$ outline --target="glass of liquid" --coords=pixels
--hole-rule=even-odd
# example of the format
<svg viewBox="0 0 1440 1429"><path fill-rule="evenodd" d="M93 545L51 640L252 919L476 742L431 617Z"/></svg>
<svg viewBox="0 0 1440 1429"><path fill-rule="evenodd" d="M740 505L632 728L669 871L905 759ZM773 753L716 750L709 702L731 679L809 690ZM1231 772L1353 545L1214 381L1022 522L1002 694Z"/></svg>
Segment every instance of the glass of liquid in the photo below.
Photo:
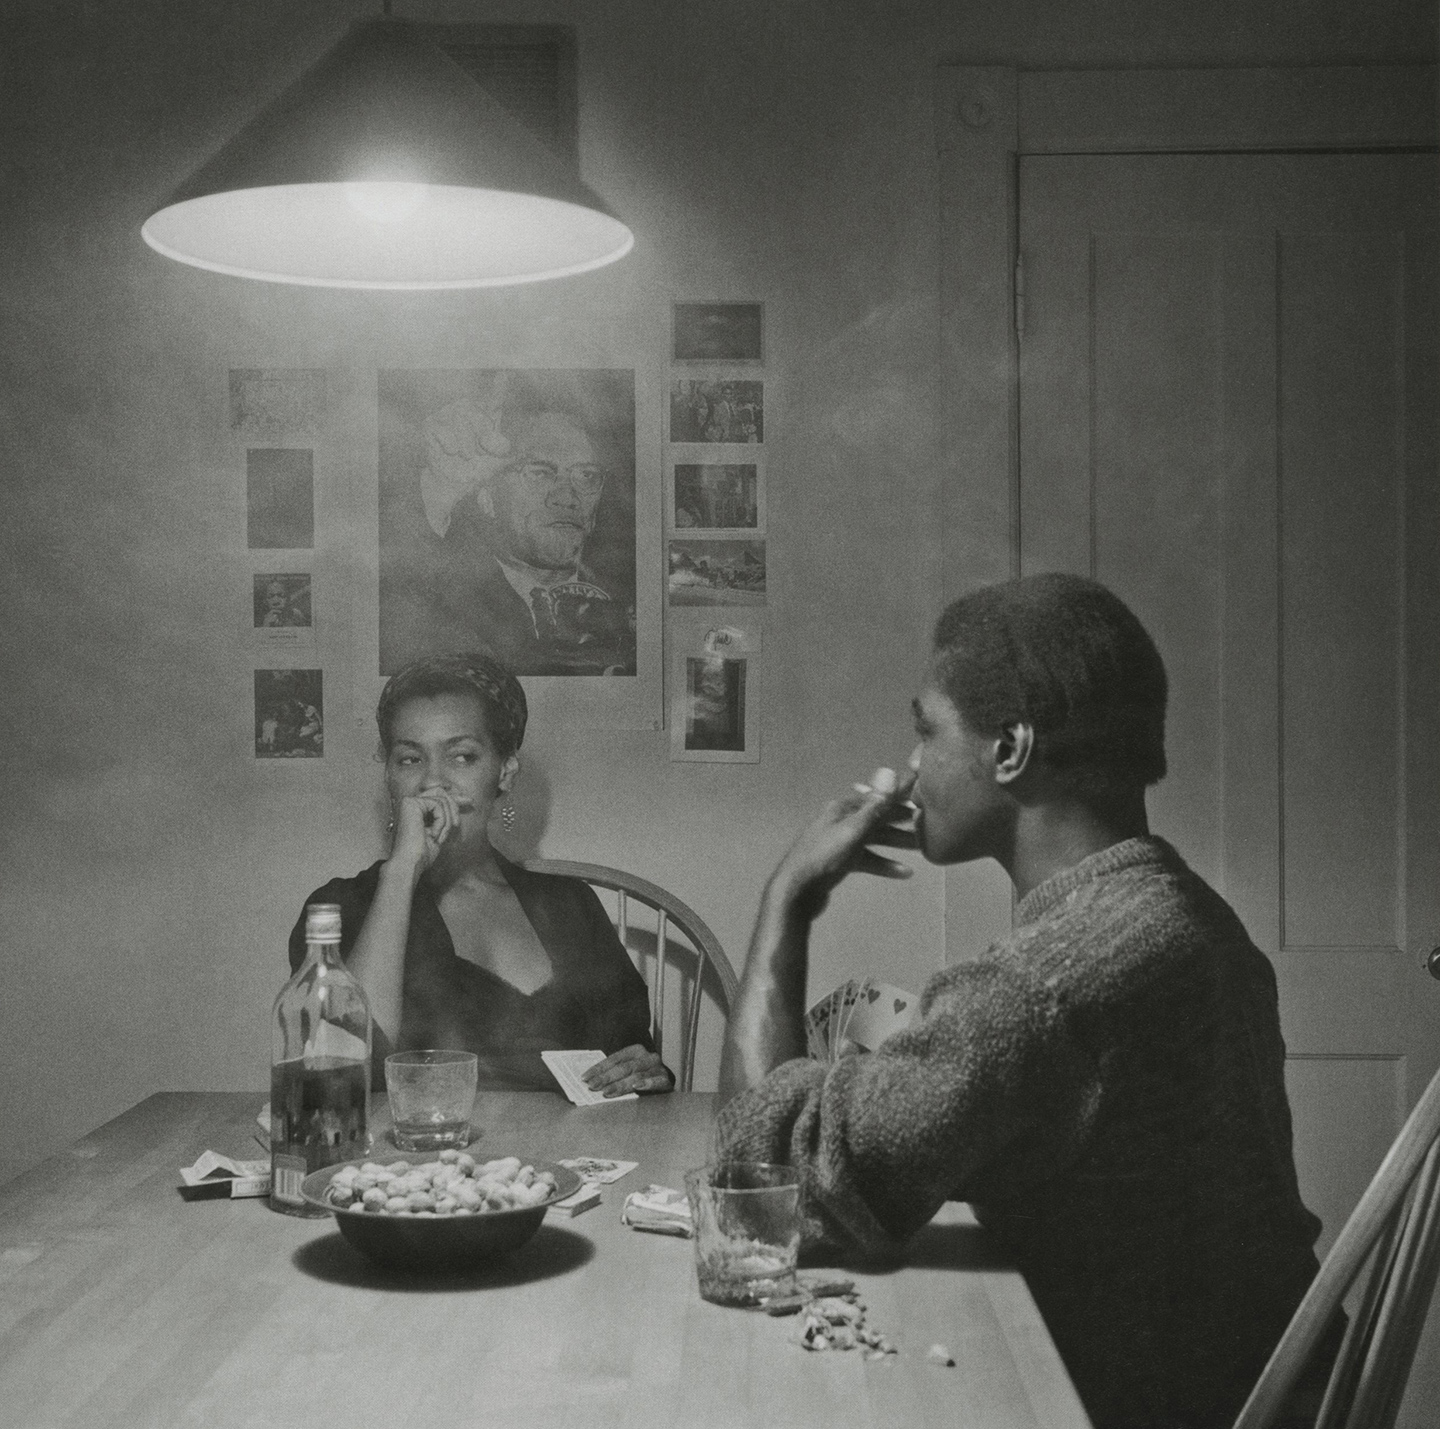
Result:
<svg viewBox="0 0 1440 1429"><path fill-rule="evenodd" d="M473 1053L438 1048L393 1053L385 1058L386 1086L392 1118L392 1140L399 1149L409 1151L431 1151L468 1146L471 1136L471 1118L477 1087L478 1057Z"/></svg>
<svg viewBox="0 0 1440 1429"><path fill-rule="evenodd" d="M696 1266L700 1297L721 1305L754 1306L773 1296L793 1293L801 1230L799 1173L795 1168L768 1163L737 1162L720 1165L709 1165L686 1172L686 1185L694 1223Z"/></svg>

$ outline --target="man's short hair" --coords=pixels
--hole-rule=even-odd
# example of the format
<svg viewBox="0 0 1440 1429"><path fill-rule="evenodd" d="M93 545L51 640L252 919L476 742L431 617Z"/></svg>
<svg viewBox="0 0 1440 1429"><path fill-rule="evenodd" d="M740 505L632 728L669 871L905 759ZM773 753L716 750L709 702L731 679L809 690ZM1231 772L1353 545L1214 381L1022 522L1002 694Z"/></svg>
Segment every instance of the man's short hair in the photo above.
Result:
<svg viewBox="0 0 1440 1429"><path fill-rule="evenodd" d="M934 678L972 730L993 737L1018 721L1034 729L1036 757L1071 793L1092 801L1156 783L1167 772L1163 739L1168 679L1157 647L1132 611L1111 590L1091 579L1056 572L985 586L953 602L940 616L934 632Z"/></svg>

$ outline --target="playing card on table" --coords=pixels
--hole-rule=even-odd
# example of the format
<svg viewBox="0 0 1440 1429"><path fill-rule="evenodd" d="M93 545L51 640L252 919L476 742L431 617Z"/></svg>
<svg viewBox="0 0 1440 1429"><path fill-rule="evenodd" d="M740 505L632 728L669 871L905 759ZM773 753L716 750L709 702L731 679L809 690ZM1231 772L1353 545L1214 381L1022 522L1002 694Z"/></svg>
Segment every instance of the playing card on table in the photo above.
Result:
<svg viewBox="0 0 1440 1429"><path fill-rule="evenodd" d="M582 1182L580 1188L567 1197L552 1203L547 1209L546 1216L573 1217L600 1204L602 1199L601 1187L595 1182Z"/></svg>
<svg viewBox="0 0 1440 1429"><path fill-rule="evenodd" d="M581 1187L571 1195L549 1206L549 1212L561 1216L575 1216L601 1203L601 1186L618 1180L637 1168L637 1162L595 1157L573 1157L559 1160L558 1164L574 1171L581 1177Z"/></svg>
<svg viewBox="0 0 1440 1429"><path fill-rule="evenodd" d="M560 1160L558 1164L574 1171L586 1182L609 1184L620 1179L638 1167L638 1162L595 1157L576 1157Z"/></svg>

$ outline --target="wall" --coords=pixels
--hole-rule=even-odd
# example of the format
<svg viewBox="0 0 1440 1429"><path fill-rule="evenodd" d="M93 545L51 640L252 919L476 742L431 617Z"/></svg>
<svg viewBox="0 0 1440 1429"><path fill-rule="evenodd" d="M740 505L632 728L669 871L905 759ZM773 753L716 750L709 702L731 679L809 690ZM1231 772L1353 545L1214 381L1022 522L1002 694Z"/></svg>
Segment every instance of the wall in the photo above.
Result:
<svg viewBox="0 0 1440 1429"><path fill-rule="evenodd" d="M707 917L738 965L760 883L807 809L882 761L900 761L938 587L935 188L930 86L938 60L1042 66L1382 62L1434 58L1435 11L1426 3L1258 0L1176 7L1132 0L815 4L720 0L701 6L622 0L608 5L400 3L400 14L439 20L560 20L579 26L584 170L639 234L636 252L606 272L529 289L461 295L351 295L246 283L179 267L145 249L137 230L152 203L370 4L189 3L5 5L0 414L4 593L0 831L6 873L0 893L0 1176L21 1168L155 1089L261 1087L268 1006L282 978L284 936L306 892L330 873L358 869L381 850L368 700L373 694L373 453L321 470L317 561L345 597L327 657L329 741L324 762L258 766L249 751L251 653L238 636L253 563L244 548L244 471L216 438L229 366L318 366L369 374L383 366L634 365L651 395L640 415L641 450L657 466L668 303L676 297L753 296L767 301L772 411L764 757L757 767L670 764L666 733L532 731L522 795L548 806L543 852L620 863L671 888ZM917 987L942 956L943 887L933 869L907 885L845 888L816 940L813 986L883 966L890 979Z"/></svg>

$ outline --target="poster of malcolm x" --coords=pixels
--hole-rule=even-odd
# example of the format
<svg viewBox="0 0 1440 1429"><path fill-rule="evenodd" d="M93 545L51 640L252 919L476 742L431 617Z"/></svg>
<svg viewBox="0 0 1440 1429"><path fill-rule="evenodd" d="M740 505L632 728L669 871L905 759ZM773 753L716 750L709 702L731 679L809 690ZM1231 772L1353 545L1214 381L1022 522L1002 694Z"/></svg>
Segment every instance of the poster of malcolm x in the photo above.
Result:
<svg viewBox="0 0 1440 1429"><path fill-rule="evenodd" d="M506 370L392 370L379 372L379 673L389 674L419 655L486 649L519 675L632 675L636 672L635 374L629 370L510 369Z"/></svg>

